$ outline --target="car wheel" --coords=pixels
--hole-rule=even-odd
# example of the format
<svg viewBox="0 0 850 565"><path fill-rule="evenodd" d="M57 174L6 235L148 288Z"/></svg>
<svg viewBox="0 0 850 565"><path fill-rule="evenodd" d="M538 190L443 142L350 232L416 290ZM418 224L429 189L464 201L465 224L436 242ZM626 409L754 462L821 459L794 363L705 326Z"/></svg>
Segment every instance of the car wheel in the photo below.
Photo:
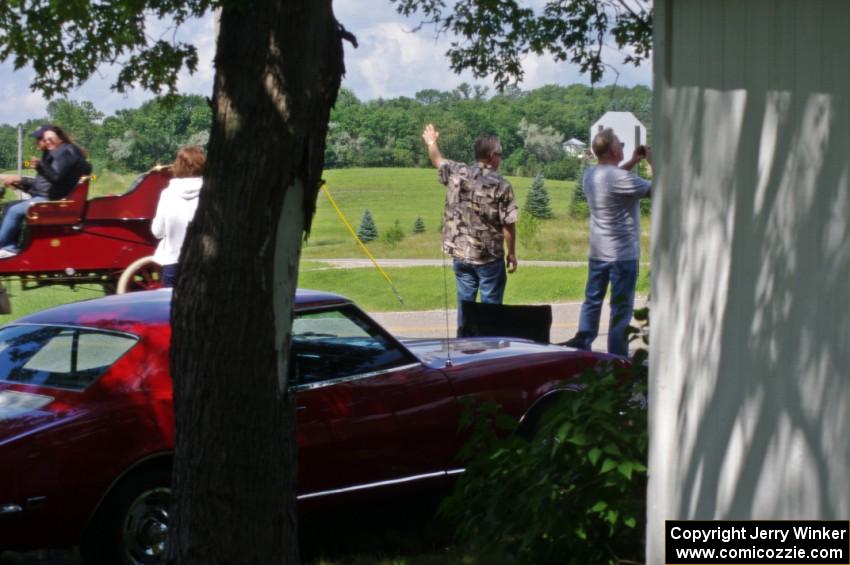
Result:
<svg viewBox="0 0 850 565"><path fill-rule="evenodd" d="M170 505L170 471L165 467L149 469L126 477L109 495L95 517L86 534L80 547L84 562L93 565L152 565L165 563Z"/></svg>
<svg viewBox="0 0 850 565"><path fill-rule="evenodd" d="M123 271L116 284L116 294L122 294L128 292L144 290L151 290L161 288L163 283L163 277L162 268L159 264L155 262L152 256L147 256L136 260L132 263Z"/></svg>

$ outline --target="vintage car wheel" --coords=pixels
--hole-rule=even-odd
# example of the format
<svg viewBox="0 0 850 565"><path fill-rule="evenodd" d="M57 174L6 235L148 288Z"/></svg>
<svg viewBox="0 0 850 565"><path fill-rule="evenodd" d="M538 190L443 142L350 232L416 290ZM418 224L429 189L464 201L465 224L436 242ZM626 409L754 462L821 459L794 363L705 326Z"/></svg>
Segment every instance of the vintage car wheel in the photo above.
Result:
<svg viewBox="0 0 850 565"><path fill-rule="evenodd" d="M165 562L170 508L170 472L167 467L163 466L134 474L123 480L107 498L87 531L80 548L85 563L89 565L157 565Z"/></svg>
<svg viewBox="0 0 850 565"><path fill-rule="evenodd" d="M127 267L122 273L118 280L116 287L116 294L122 294L128 292L144 290L151 290L161 288L163 283L162 267L154 261L153 256L147 256L136 260Z"/></svg>

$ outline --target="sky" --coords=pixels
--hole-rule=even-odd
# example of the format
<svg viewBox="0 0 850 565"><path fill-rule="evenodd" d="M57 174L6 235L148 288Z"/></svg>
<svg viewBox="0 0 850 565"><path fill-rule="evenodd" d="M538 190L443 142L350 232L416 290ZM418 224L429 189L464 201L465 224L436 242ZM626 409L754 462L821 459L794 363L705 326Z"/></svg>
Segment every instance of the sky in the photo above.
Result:
<svg viewBox="0 0 850 565"><path fill-rule="evenodd" d="M444 36L436 37L433 27L425 27L416 33L411 30L420 20L398 15L389 0L334 0L334 9L337 19L358 38L359 48L344 42L346 73L342 84L353 91L363 101L379 98L411 97L417 92L425 89L450 90L463 82L488 86L493 93L492 81L484 79L475 80L468 72L458 75L451 71L445 53L452 39ZM48 100L28 87L34 75L31 69L15 70L10 61L0 64L0 123L15 124L31 119L45 117ZM215 46L215 26L211 16L192 22L180 29L178 36L198 47L200 61L198 70L192 75L184 71L177 82L180 92L208 96L212 94L213 67L212 62ZM153 97L152 93L139 89L121 95L109 89L119 69L106 67L81 87L68 93L69 98L79 101L88 100L108 116L122 108L134 108ZM529 90L548 84L589 83L573 64L555 61L549 56L527 56L523 65L525 76L520 88ZM619 78L610 72L603 78L602 84L617 83L624 86L651 85L651 64L645 63L639 68L618 66ZM154 37L171 32L157 22L150 22L149 34ZM624 59L614 48L607 48L606 60L615 65ZM542 4L543 0L531 0L530 5Z"/></svg>

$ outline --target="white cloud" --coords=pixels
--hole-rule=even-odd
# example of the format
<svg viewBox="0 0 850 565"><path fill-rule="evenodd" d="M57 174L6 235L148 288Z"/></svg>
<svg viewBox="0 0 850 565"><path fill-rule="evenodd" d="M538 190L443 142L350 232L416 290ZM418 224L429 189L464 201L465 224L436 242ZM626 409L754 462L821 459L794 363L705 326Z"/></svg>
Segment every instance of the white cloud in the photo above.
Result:
<svg viewBox="0 0 850 565"><path fill-rule="evenodd" d="M345 42L346 74L343 85L352 89L361 100L410 96L423 89L451 90L462 82L493 87L490 80L476 80L467 72L457 75L451 71L445 54L451 40L443 35L435 39L433 28L427 26L415 33L410 31L420 21L416 17L408 19L397 14L388 0L334 0L334 11L340 22L357 37L360 47L356 49ZM29 69L15 71L9 62L0 65L1 92L4 96L4 104L0 106L0 122L13 124L46 115L47 100L28 89L34 73ZM199 68L193 76L183 71L178 78L178 85L181 92L211 96L214 75L213 62L216 32L212 14L202 19L189 22L179 30L177 37L197 46L199 55ZM137 107L154 95L136 88L123 95L109 90L118 72L115 67L105 67L83 86L68 95L75 100L88 100L108 116L120 108ZM530 55L523 61L525 77L521 87L528 90L547 84L588 83L587 77L580 74L574 65L554 61L549 55L539 56ZM620 65L623 55L606 48L606 59L621 71L618 79L614 73L606 73L604 84L617 80L620 85L651 84L651 63L646 63L637 69ZM173 34L169 22L148 21L151 36Z"/></svg>

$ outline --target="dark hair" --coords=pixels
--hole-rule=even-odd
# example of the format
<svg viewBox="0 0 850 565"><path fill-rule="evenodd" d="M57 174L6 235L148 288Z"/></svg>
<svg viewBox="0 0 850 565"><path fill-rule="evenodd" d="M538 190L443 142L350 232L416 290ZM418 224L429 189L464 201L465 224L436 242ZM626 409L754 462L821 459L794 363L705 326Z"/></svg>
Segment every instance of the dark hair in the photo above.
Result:
<svg viewBox="0 0 850 565"><path fill-rule="evenodd" d="M476 140L474 144L475 161L487 161L492 155L492 154L500 151L501 145L498 136L492 135L483 135Z"/></svg>
<svg viewBox="0 0 850 565"><path fill-rule="evenodd" d="M84 148L77 144L73 137L62 128L56 125L45 125L43 129L42 135L48 131L53 131L62 142L74 145L78 147L82 153L84 158L88 158L88 151Z"/></svg>
<svg viewBox="0 0 850 565"><path fill-rule="evenodd" d="M179 149L172 167L172 173L175 178L198 177L203 175L206 163L206 155L201 147L193 145L185 146Z"/></svg>

